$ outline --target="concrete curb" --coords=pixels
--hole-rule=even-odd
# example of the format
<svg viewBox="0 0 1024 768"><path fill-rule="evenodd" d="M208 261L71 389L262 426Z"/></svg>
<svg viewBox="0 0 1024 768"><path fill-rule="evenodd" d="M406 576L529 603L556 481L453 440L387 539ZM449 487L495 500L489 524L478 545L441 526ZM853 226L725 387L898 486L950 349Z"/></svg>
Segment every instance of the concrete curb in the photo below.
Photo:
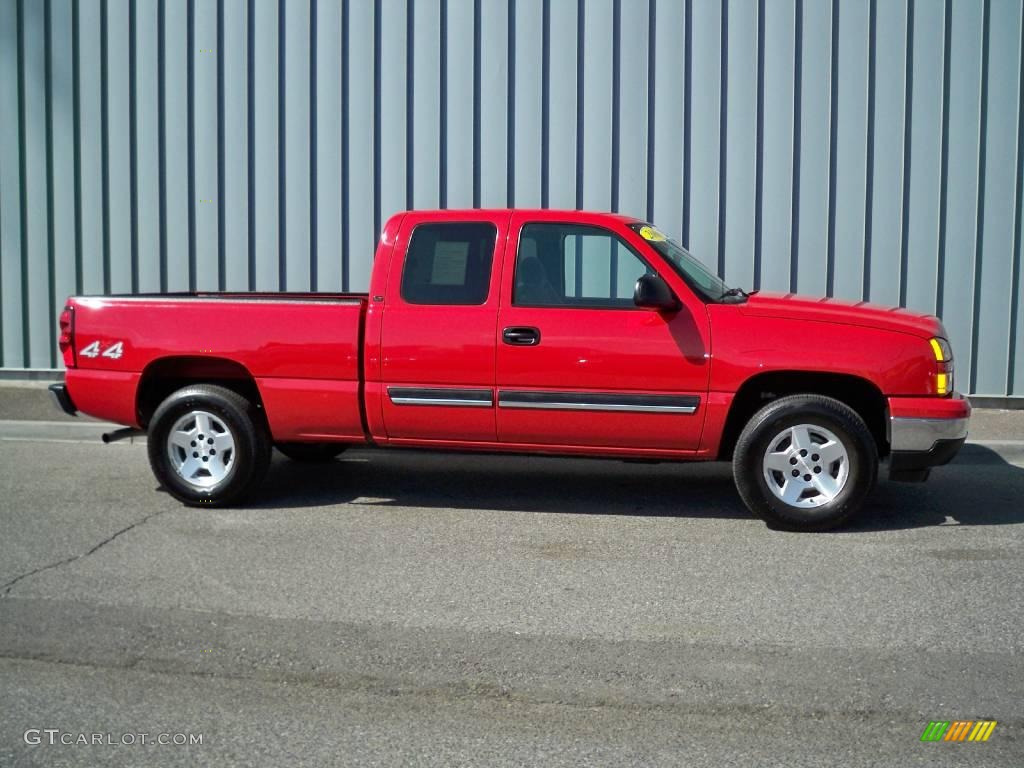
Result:
<svg viewBox="0 0 1024 768"><path fill-rule="evenodd" d="M0 383L5 385L14 382L37 382L46 383L64 381L65 375L63 369L12 368L0 368Z"/></svg>

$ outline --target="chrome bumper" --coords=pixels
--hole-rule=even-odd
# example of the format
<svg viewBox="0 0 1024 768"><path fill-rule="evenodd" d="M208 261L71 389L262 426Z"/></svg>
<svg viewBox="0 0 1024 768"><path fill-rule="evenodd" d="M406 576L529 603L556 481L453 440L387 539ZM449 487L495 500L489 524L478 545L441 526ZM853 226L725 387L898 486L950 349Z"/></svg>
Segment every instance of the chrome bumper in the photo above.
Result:
<svg viewBox="0 0 1024 768"><path fill-rule="evenodd" d="M967 436L969 418L950 419L894 417L890 419L890 444L892 452L903 451L929 451L940 441L962 440Z"/></svg>

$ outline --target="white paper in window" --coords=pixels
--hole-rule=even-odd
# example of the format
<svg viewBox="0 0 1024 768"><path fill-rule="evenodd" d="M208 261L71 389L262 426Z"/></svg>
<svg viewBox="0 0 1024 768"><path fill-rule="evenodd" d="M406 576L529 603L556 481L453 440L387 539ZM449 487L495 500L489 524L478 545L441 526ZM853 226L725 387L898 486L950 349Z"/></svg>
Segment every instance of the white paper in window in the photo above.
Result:
<svg viewBox="0 0 1024 768"><path fill-rule="evenodd" d="M438 242L435 248L431 278L431 284L435 285L458 286L465 285L469 246L469 242Z"/></svg>

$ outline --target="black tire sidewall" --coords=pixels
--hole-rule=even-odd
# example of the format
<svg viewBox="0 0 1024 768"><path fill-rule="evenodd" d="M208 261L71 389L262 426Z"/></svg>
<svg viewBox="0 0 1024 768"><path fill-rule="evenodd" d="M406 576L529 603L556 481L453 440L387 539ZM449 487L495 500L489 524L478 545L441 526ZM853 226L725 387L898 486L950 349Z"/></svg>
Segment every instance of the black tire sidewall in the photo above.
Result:
<svg viewBox="0 0 1024 768"><path fill-rule="evenodd" d="M157 409L150 422L147 441L150 464L156 477L170 494L186 504L209 506L225 505L240 499L265 472L269 449L262 427L251 414L252 408L246 400L230 390L210 385L197 385L180 390L169 396ZM170 429L181 416L192 410L205 410L223 420L233 434L236 453L231 473L224 481L208 489L196 488L185 481L171 465L166 448L166 441Z"/></svg>
<svg viewBox="0 0 1024 768"><path fill-rule="evenodd" d="M737 487L750 510L769 523L782 529L804 531L827 530L842 524L858 510L875 483L877 476L877 451L869 431L861 418L845 404L829 398L811 396L797 397L786 398L768 405L753 417L738 441L734 461L734 473ZM793 507L776 497L769 487L763 473L763 457L771 442L785 429L800 424L816 425L832 431L845 447L849 461L849 474L843 490L831 501L821 506L804 509Z"/></svg>

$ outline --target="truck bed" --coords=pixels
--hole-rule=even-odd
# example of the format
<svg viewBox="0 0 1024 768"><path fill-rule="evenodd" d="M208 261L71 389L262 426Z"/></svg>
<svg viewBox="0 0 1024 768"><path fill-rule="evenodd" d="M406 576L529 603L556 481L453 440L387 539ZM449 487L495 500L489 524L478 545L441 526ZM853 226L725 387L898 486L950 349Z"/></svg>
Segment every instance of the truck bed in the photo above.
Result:
<svg viewBox="0 0 1024 768"><path fill-rule="evenodd" d="M104 419L139 426L139 398L151 376L185 375L210 369L216 375L229 375L234 367L238 375L251 377L256 383L273 434L276 440L320 439L364 440L359 394L362 326L367 294L197 292L170 294L139 294L71 298L78 349L76 366L66 372L80 409Z"/></svg>

